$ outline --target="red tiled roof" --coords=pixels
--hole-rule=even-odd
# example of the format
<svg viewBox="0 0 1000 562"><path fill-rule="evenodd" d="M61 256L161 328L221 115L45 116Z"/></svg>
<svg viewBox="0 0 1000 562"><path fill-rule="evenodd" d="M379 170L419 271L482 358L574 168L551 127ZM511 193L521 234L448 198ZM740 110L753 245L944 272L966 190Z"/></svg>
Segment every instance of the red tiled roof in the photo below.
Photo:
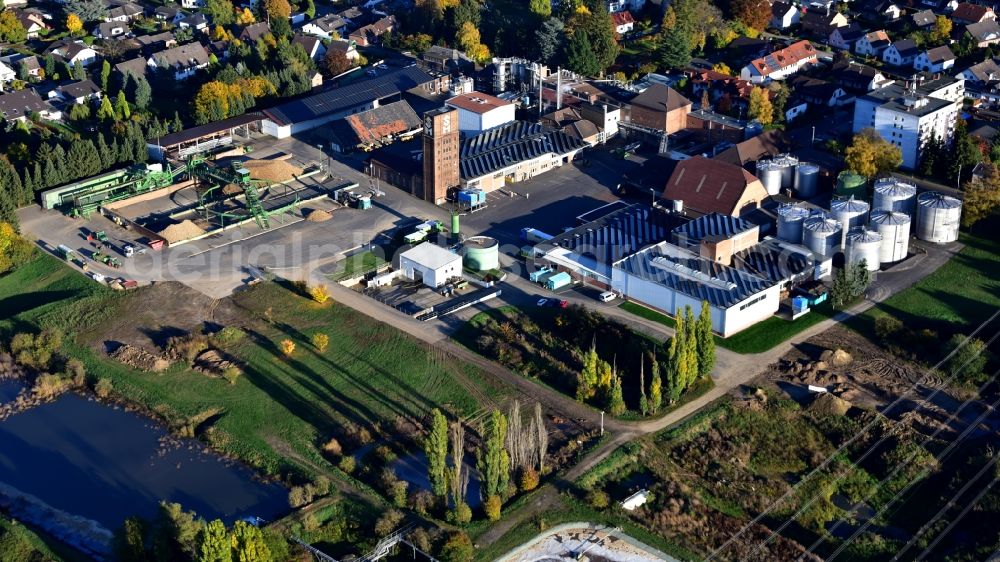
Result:
<svg viewBox="0 0 1000 562"><path fill-rule="evenodd" d="M716 160L711 160L701 156L697 156L679 162L666 183L663 193L663 199L682 200L685 206L704 213L716 212L727 215L733 215L739 211L737 207L749 184L759 182L757 178L742 167Z"/></svg>
<svg viewBox="0 0 1000 562"><path fill-rule="evenodd" d="M632 15L629 11L625 11L611 14L614 26L619 26L634 23L634 19Z"/></svg>
<svg viewBox="0 0 1000 562"><path fill-rule="evenodd" d="M511 102L503 100L494 96L478 92L474 92L467 94L461 94L447 100L446 104L472 112L482 114L497 108L511 105Z"/></svg>
<svg viewBox="0 0 1000 562"><path fill-rule="evenodd" d="M755 60L750 63L762 76L767 76L773 72L792 65L799 63L800 61L817 58L817 52L808 41L803 40L792 44L782 49L773 52L769 55ZM773 59L778 65L772 66L767 63L768 59Z"/></svg>
<svg viewBox="0 0 1000 562"><path fill-rule="evenodd" d="M952 18L957 20L971 22L980 22L988 14L993 12L992 8L976 4L966 3L960 3L956 8L952 14Z"/></svg>

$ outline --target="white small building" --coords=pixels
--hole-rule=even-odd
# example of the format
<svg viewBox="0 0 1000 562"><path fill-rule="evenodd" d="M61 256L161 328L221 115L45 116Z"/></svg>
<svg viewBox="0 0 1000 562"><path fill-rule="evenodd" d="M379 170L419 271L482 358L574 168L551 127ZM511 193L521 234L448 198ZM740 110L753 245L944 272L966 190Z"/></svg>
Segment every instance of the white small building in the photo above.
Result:
<svg viewBox="0 0 1000 562"><path fill-rule="evenodd" d="M623 510L632 511L645 504L649 497L649 491L644 489L631 495L620 503Z"/></svg>
<svg viewBox="0 0 1000 562"><path fill-rule="evenodd" d="M0 83L8 82L12 81L16 79L17 75L16 71L9 66L0 61Z"/></svg>
<svg viewBox="0 0 1000 562"><path fill-rule="evenodd" d="M941 72L953 68L955 63L956 57L947 45L933 48L920 53L914 61L913 66L915 70L931 72Z"/></svg>
<svg viewBox="0 0 1000 562"><path fill-rule="evenodd" d="M919 53L919 49L914 41L910 39L903 39L893 43L883 52L882 61L888 64L898 66L911 66Z"/></svg>
<svg viewBox="0 0 1000 562"><path fill-rule="evenodd" d="M459 113L459 131L467 135L474 135L515 121L515 106L512 102L504 100L494 96L474 91L468 94L462 94L446 100L446 105L457 109Z"/></svg>
<svg viewBox="0 0 1000 562"><path fill-rule="evenodd" d="M891 44L890 38L885 30L876 30L866 34L857 41L854 45L854 52L859 55L866 56L880 57Z"/></svg>
<svg viewBox="0 0 1000 562"><path fill-rule="evenodd" d="M407 279L421 281L426 285L433 288L441 287L450 279L461 276L462 272L462 257L456 254L429 242L424 242L401 254L399 260L399 268Z"/></svg>
<svg viewBox="0 0 1000 562"><path fill-rule="evenodd" d="M799 8L794 4L787 2L778 1L771 4L772 16L770 26L779 30L784 30L796 25L800 22L801 14Z"/></svg>

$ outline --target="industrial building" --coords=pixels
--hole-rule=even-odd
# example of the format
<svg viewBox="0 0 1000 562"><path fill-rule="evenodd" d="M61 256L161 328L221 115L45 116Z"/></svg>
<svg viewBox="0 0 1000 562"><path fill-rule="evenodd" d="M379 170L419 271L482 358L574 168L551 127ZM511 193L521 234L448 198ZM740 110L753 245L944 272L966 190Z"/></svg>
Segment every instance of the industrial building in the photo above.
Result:
<svg viewBox="0 0 1000 562"><path fill-rule="evenodd" d="M260 123L263 116L260 112L251 112L246 114L171 133L148 141L147 148L151 159L162 161L168 159L183 159L195 154L212 151L232 145L235 137L249 138L251 134L260 130Z"/></svg>
<svg viewBox="0 0 1000 562"><path fill-rule="evenodd" d="M334 122L331 128L331 148L335 151L345 153L358 149L368 151L399 139L414 138L422 129L422 121L406 101L401 100L348 116L342 120Z"/></svg>
<svg viewBox="0 0 1000 562"><path fill-rule="evenodd" d="M678 163L665 185L662 195L663 199L682 202L683 208L705 214L716 213L733 216L740 216L759 207L768 194L759 179L741 167L700 156L696 156Z"/></svg>
<svg viewBox="0 0 1000 562"><path fill-rule="evenodd" d="M462 257L430 242L424 242L400 254L399 259L399 269L408 280L421 281L426 285L433 288L440 287L453 278L461 276L462 272Z"/></svg>
<svg viewBox="0 0 1000 562"><path fill-rule="evenodd" d="M446 105L458 109L458 118L460 134L471 136L513 122L515 118L515 107L513 103L490 95L478 92L472 92L467 94L461 94L447 100Z"/></svg>

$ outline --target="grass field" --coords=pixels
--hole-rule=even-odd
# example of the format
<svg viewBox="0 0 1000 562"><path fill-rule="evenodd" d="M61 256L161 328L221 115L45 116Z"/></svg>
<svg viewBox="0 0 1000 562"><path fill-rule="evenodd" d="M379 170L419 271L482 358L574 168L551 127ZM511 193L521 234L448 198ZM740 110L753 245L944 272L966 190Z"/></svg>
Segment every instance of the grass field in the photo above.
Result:
<svg viewBox="0 0 1000 562"><path fill-rule="evenodd" d="M370 271L387 262L371 251L345 257L338 266L338 270L330 275L330 279L337 281L350 278L356 275Z"/></svg>
<svg viewBox="0 0 1000 562"><path fill-rule="evenodd" d="M0 516L0 561L21 562L36 560L40 560L55 562L88 562L89 558L49 537L43 533L34 531L30 528L20 523L11 520L4 516Z"/></svg>
<svg viewBox="0 0 1000 562"><path fill-rule="evenodd" d="M769 318L728 338L715 337L717 346L742 354L760 353L766 351L809 328L831 317L835 313L828 301L813 308L811 313L794 321L790 321L776 317ZM618 307L640 317L665 325L671 328L675 327L674 320L667 315L632 302L623 302Z"/></svg>
<svg viewBox="0 0 1000 562"><path fill-rule="evenodd" d="M84 361L89 374L111 378L116 393L129 402L154 411L175 427L194 421L212 426L206 437L218 449L243 460L272 475L284 474L294 466L307 475L327 466L318 448L334 435L343 439L346 426L366 427L374 438L392 434L396 420L419 421L435 406L463 416L478 411L486 398L502 400L504 391L485 383L476 369L427 348L404 333L331 301L320 305L277 283L263 283L233 298L246 336L242 341L219 346L244 366L244 375L233 385L176 364L160 375L139 371L108 358L99 348L107 327L128 321L118 313L140 306L158 286L123 294L104 289L51 257L41 257L0 281L0 328L8 334L38 326L53 326L77 337L64 339L65 352ZM330 345L324 353L311 345L311 337L319 331L329 336ZM285 357L278 346L286 338L297 345L291 357Z"/></svg>

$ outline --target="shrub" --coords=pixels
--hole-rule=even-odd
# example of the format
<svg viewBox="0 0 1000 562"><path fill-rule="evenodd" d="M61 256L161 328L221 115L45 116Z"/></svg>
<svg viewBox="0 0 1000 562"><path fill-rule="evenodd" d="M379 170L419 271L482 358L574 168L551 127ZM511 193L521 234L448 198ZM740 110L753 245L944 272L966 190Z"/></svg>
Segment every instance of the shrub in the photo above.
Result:
<svg viewBox="0 0 1000 562"><path fill-rule="evenodd" d="M442 562L469 562L474 559L475 551L473 545L469 537L463 532L456 532L451 534L445 543L444 543L438 556Z"/></svg>
<svg viewBox="0 0 1000 562"><path fill-rule="evenodd" d="M886 315L877 318L874 326L876 335L879 340L885 342L889 340L903 330L903 323L895 317Z"/></svg>
<svg viewBox="0 0 1000 562"><path fill-rule="evenodd" d="M407 501L408 483L402 480L398 480L392 484L390 495L391 495L392 502L395 507L402 508L406 507Z"/></svg>
<svg viewBox="0 0 1000 562"><path fill-rule="evenodd" d="M38 399L47 399L52 398L62 393L68 385L68 381L56 375L46 373L41 375L35 380L32 392Z"/></svg>
<svg viewBox="0 0 1000 562"><path fill-rule="evenodd" d="M94 386L94 394L96 394L98 398L106 398L111 395L111 379L107 378L101 378Z"/></svg>
<svg viewBox="0 0 1000 562"><path fill-rule="evenodd" d="M213 336L216 342L217 342L221 345L232 345L238 343L244 339L246 334L242 329L232 326L227 326L223 328Z"/></svg>
<svg viewBox="0 0 1000 562"><path fill-rule="evenodd" d="M231 384L235 384L239 378L242 374L240 368L234 365L230 365L224 369L221 376Z"/></svg>
<svg viewBox="0 0 1000 562"><path fill-rule="evenodd" d="M66 362L65 373L72 382L75 387L83 387L86 380L86 372L84 364L79 360L75 358L71 358Z"/></svg>
<svg viewBox="0 0 1000 562"><path fill-rule="evenodd" d="M601 490L594 489L590 491L587 496L587 502L596 509L604 509L608 507L610 503L610 499L607 493Z"/></svg>
<svg viewBox="0 0 1000 562"><path fill-rule="evenodd" d="M289 339L285 339L280 342L280 347L284 355L290 357L294 352L296 346L294 342Z"/></svg>
<svg viewBox="0 0 1000 562"><path fill-rule="evenodd" d="M417 513L421 515L428 515L433 508L435 503L435 497L428 490L418 490L411 494L410 493L409 503L412 509Z"/></svg>
<svg viewBox="0 0 1000 562"><path fill-rule="evenodd" d="M313 346L320 352L325 352L328 346L329 342L329 336L323 333L316 333L311 338Z"/></svg>
<svg viewBox="0 0 1000 562"><path fill-rule="evenodd" d="M297 508L309 503L310 499L307 499L307 490L301 486L293 486L288 493L288 502L290 507Z"/></svg>
<svg viewBox="0 0 1000 562"><path fill-rule="evenodd" d="M209 342L207 337L199 334L188 334L183 336L175 336L168 339L166 350L169 356L184 360L189 363L193 362L195 358L209 347Z"/></svg>
<svg viewBox="0 0 1000 562"><path fill-rule="evenodd" d="M374 530L379 537L385 537L392 533L399 525L403 518L403 513L395 509L390 509L384 513L376 522Z"/></svg>
<svg viewBox="0 0 1000 562"><path fill-rule="evenodd" d="M316 302L321 304L326 302L329 298L328 290L325 285L318 285L309 289L309 296Z"/></svg>
<svg viewBox="0 0 1000 562"><path fill-rule="evenodd" d="M383 463L387 464L395 461L398 457L391 447L387 445L381 445L375 448L375 452L377 456Z"/></svg>
<svg viewBox="0 0 1000 562"><path fill-rule="evenodd" d="M308 532L312 532L318 530L320 527L320 523L314 513L309 512L302 515L300 521L304 530Z"/></svg>
<svg viewBox="0 0 1000 562"><path fill-rule="evenodd" d="M501 507L502 505L500 497L493 495L488 498L484 503L484 511L487 518L491 521L499 521L501 514Z"/></svg>
<svg viewBox="0 0 1000 562"><path fill-rule="evenodd" d="M465 503L461 501L448 515L448 521L456 525L461 526L468 525L472 519L472 509Z"/></svg>
<svg viewBox="0 0 1000 562"><path fill-rule="evenodd" d="M348 455L341 458L338 464L338 468L346 474L350 474L354 472L356 468L356 461L354 457L350 455Z"/></svg>
<svg viewBox="0 0 1000 562"><path fill-rule="evenodd" d="M331 483L330 479L322 475L318 475L313 482L313 487L314 493L318 496L327 496L331 491Z"/></svg>
<svg viewBox="0 0 1000 562"><path fill-rule="evenodd" d="M332 438L323 446L323 450L327 453L334 456L341 456L343 452L342 447L338 440L336 438Z"/></svg>
<svg viewBox="0 0 1000 562"><path fill-rule="evenodd" d="M522 470L519 485L520 490L526 492L533 490L539 485L539 475L532 467L527 467Z"/></svg>

